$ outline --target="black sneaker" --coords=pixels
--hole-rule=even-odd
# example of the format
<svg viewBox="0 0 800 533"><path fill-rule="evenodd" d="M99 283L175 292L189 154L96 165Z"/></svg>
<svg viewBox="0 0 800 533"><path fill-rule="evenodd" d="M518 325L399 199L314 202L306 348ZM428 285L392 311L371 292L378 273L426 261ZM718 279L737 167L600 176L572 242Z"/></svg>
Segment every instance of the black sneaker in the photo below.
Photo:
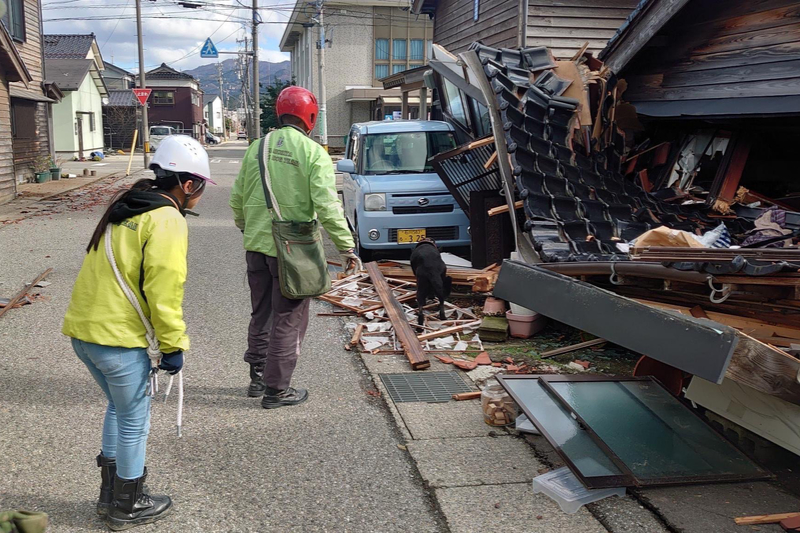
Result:
<svg viewBox="0 0 800 533"><path fill-rule="evenodd" d="M280 390L268 388L263 396L261 404L263 408L270 409L301 404L308 399L308 392L306 389L290 387L284 390Z"/></svg>
<svg viewBox="0 0 800 533"><path fill-rule="evenodd" d="M249 385L247 393L248 397L259 397L265 394L266 390L266 385L263 381L263 365L250 364L250 375L251 381Z"/></svg>

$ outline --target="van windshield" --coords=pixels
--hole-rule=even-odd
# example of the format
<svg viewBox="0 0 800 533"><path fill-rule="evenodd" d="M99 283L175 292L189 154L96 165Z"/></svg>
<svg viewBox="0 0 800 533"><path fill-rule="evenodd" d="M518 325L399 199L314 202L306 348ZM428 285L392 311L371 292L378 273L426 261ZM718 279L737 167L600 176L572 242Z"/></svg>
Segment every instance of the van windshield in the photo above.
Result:
<svg viewBox="0 0 800 533"><path fill-rule="evenodd" d="M165 136L171 135L170 134L170 128L168 127L154 127L150 129L150 135Z"/></svg>
<svg viewBox="0 0 800 533"><path fill-rule="evenodd" d="M433 166L427 161L438 153L455 148L455 140L452 132L409 132L405 133L373 134L364 136L363 161L364 174L371 175L417 173L433 172Z"/></svg>

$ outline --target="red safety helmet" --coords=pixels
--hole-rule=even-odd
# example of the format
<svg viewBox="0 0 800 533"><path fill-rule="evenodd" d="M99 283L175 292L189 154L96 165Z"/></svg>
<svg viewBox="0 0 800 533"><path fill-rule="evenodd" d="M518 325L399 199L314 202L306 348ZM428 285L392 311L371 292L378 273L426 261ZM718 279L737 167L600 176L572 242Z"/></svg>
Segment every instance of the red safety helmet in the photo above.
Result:
<svg viewBox="0 0 800 533"><path fill-rule="evenodd" d="M304 88L296 86L291 86L282 90L277 99L276 104L276 113L279 119L283 115L291 115L296 117L303 121L309 131L313 130L316 123L319 111L317 100L313 93Z"/></svg>

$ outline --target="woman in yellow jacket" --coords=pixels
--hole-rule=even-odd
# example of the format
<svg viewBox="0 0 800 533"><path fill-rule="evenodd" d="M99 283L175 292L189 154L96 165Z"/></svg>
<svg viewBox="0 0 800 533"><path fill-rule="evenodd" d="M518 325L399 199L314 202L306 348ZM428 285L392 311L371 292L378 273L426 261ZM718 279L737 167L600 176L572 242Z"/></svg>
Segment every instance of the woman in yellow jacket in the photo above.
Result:
<svg viewBox="0 0 800 533"><path fill-rule="evenodd" d="M111 240L114 259L124 280L133 291L145 315L152 322L162 355L158 368L174 374L183 367L183 352L189 349L182 307L187 268L188 232L184 212L198 204L210 175L208 155L199 142L187 136L170 136L160 144L150 164L156 179L143 179L113 199L94 232L74 288L62 331L71 338L75 353L88 368L108 399L102 437L102 452L97 458L102 480L97 510L112 530L120 530L155 521L166 516L173 505L169 497L150 495L144 491L146 442L149 430L150 400L147 390L151 368L144 323L119 284L104 249L107 225L112 224Z"/></svg>

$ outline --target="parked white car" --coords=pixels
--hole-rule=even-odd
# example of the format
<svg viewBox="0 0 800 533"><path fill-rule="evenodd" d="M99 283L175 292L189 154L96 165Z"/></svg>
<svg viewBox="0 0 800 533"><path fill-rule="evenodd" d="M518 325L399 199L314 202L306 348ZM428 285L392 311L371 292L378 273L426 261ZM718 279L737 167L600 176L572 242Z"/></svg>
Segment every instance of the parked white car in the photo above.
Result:
<svg viewBox="0 0 800 533"><path fill-rule="evenodd" d="M175 131L172 127L164 126L151 126L149 129L149 139L151 152L158 148L160 142L168 136L175 135Z"/></svg>

